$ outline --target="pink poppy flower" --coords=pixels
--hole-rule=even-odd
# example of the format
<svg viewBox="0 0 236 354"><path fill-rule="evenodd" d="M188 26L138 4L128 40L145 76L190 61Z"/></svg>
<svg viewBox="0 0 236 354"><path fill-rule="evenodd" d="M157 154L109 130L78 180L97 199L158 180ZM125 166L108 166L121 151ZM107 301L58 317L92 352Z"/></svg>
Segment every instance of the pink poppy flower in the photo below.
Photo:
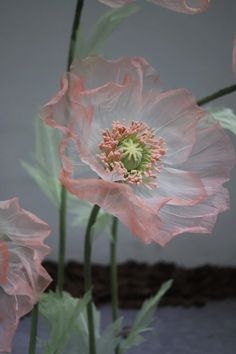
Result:
<svg viewBox="0 0 236 354"><path fill-rule="evenodd" d="M146 243L154 241L163 246L175 236L184 232L206 233L211 232L218 214L228 208L228 191L221 185L229 179L229 173L234 163L234 152L227 135L217 123L206 129L201 122L206 117L206 112L196 105L196 101L189 91L182 89L173 90L162 93L160 89L159 76L151 66L142 58L124 58L114 61L107 61L103 58L94 56L81 60L77 59L72 66L71 73L63 77L61 91L42 109L41 114L47 124L62 130L64 136L60 149L62 163L61 180L68 190L82 199L98 205L106 211L117 217Z"/></svg>
<svg viewBox="0 0 236 354"><path fill-rule="evenodd" d="M188 14L197 14L203 12L207 10L210 4L210 0L196 0L191 5L191 0L146 0L148 1L155 4L169 9L178 12ZM135 0L99 0L100 2L113 8L118 8L131 3Z"/></svg>
<svg viewBox="0 0 236 354"><path fill-rule="evenodd" d="M51 281L50 277L41 264L42 260L49 252L49 248L43 242L50 232L49 226L43 222L34 215L20 208L17 197L10 200L0 202L0 304L0 353L10 352L12 339L15 333L20 318L32 310L33 306L38 300L39 295L44 291Z"/></svg>

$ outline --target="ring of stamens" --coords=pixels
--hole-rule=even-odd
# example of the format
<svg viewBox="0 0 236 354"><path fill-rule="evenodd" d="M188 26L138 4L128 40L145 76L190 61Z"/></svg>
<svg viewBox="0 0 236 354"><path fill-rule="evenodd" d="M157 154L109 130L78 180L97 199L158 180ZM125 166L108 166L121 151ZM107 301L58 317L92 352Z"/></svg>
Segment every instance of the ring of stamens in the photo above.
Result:
<svg viewBox="0 0 236 354"><path fill-rule="evenodd" d="M143 184L150 188L158 187L156 180L160 172L162 163L161 159L166 153L166 146L164 138L156 138L153 130L146 124L142 122L134 121L128 127L122 122L117 121L113 122L111 132L107 129L102 132L102 142L98 145L101 152L98 156L107 172L113 172L121 176L121 181L139 185L139 184Z"/></svg>

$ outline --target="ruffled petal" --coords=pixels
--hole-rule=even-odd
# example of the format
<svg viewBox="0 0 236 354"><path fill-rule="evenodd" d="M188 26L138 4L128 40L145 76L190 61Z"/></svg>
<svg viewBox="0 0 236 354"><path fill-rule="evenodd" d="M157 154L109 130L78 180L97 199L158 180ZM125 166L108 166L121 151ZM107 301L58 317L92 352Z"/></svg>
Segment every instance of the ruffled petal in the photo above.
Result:
<svg viewBox="0 0 236 354"><path fill-rule="evenodd" d="M11 344L17 328L19 321L19 319L17 313L17 302L16 297L6 294L0 286L0 353L11 353Z"/></svg>
<svg viewBox="0 0 236 354"><path fill-rule="evenodd" d="M10 351L11 341L20 318L31 310L33 306L38 300L39 295L44 291L51 281L51 278L41 264L43 259L49 252L49 247L45 245L43 241L50 234L50 229L48 225L29 212L20 208L17 197L0 203L0 229L1 253L7 255L7 267L4 282L0 282L0 338L4 337L3 343L0 339L3 351ZM11 310L4 313L5 308Z"/></svg>
<svg viewBox="0 0 236 354"><path fill-rule="evenodd" d="M49 225L45 223L33 214L21 208L19 204L18 198L14 198L8 201L0 202L0 235L4 235L6 241L10 241L14 242L19 245L29 248L33 249L38 246L41 249L45 249L45 254L43 254L42 258L49 253L49 247L43 244L43 241L47 238L50 233L50 229Z"/></svg>
<svg viewBox="0 0 236 354"><path fill-rule="evenodd" d="M210 4L210 0L198 0L193 2L193 4L191 0L146 0L148 1L155 4L169 9L178 12L188 14L196 14L201 13L207 10Z"/></svg>
<svg viewBox="0 0 236 354"><path fill-rule="evenodd" d="M159 205L156 205L156 211L144 204L142 200L136 196L128 185L119 183L114 183L106 181L94 179L71 179L68 173L62 170L61 177L61 181L70 192L78 196L80 199L85 200L98 205L107 212L117 217L130 229L133 234L138 236L144 243L150 243L158 232L160 221L158 215L158 209L162 207L166 202L165 198L159 199Z"/></svg>
<svg viewBox="0 0 236 354"><path fill-rule="evenodd" d="M165 164L174 165L185 161L191 152L195 141L196 128L198 121L206 114L201 108L196 105L196 100L189 91L183 89L179 89L161 93L163 94L158 95L151 93L144 95L143 104L141 114L141 120L145 122L155 130L156 136L164 138L166 142L167 153L163 160Z"/></svg>
<svg viewBox="0 0 236 354"><path fill-rule="evenodd" d="M136 0L98 0L102 3L113 8L119 8L125 5L127 5L135 1Z"/></svg>
<svg viewBox="0 0 236 354"><path fill-rule="evenodd" d="M199 125L197 132L197 139L190 157L180 168L191 171L200 177L206 191L207 191L208 195L213 194L217 191L219 187L229 179L230 172L235 164L235 154L234 149L225 131L221 128L219 124L215 124L208 128L203 128Z"/></svg>
<svg viewBox="0 0 236 354"><path fill-rule="evenodd" d="M130 58L126 57L115 60L107 60L98 56L91 56L84 59L76 58L71 67L71 72L83 82L83 90L86 92L103 86L109 83L115 83L119 85L123 85L128 81L132 81L139 85L140 92L146 91L150 89L161 92L159 75L153 67L142 57L132 57Z"/></svg>
<svg viewBox="0 0 236 354"><path fill-rule="evenodd" d="M163 168L160 175L159 180L159 186L158 190L160 195L164 196L169 199L169 204L182 206L187 205L193 205L198 203L206 198L207 194L202 183L200 178L195 174L190 172L177 169L169 168Z"/></svg>
<svg viewBox="0 0 236 354"><path fill-rule="evenodd" d="M164 245L168 242L174 237L180 234L185 232L198 233L211 233L215 224L218 214L225 211L229 208L229 198L228 191L222 187L218 189L217 193L207 198L204 202L191 206L185 206L179 207L174 205L170 205L166 204L160 211L159 216L161 220L161 225L159 238L162 240L162 245Z"/></svg>

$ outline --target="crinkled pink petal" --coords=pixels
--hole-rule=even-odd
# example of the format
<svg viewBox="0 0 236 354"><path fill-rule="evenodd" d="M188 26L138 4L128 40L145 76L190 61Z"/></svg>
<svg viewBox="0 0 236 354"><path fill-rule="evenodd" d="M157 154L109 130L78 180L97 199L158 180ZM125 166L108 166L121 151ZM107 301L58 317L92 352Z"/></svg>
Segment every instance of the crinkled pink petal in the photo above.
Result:
<svg viewBox="0 0 236 354"><path fill-rule="evenodd" d="M197 131L197 138L192 152L188 160L179 167L192 172L200 177L206 191L208 195L214 194L228 179L235 162L235 152L229 138L223 128L221 128L219 124L215 124L208 128L203 128L199 127Z"/></svg>
<svg viewBox="0 0 236 354"><path fill-rule="evenodd" d="M233 71L236 77L236 35L234 38L233 52L232 59Z"/></svg>
<svg viewBox="0 0 236 354"><path fill-rule="evenodd" d="M48 225L43 222L34 215L20 207L17 198L15 198L0 203L0 241L3 237L5 247L7 247L8 257L8 266L5 281L0 283L0 311L1 315L0 328L0 335L1 351L9 352L12 339L20 317L31 311L32 307L38 300L39 295L42 293L51 281L50 277L41 264L43 259L49 252L49 247L45 245L43 241L50 234L50 229ZM12 309L5 313L5 308Z"/></svg>
<svg viewBox="0 0 236 354"><path fill-rule="evenodd" d="M14 337L19 322L19 318L17 312L17 301L16 297L8 295L4 291L0 285L0 353L11 353L12 338Z"/></svg>
<svg viewBox="0 0 236 354"><path fill-rule="evenodd" d="M173 165L185 161L189 155L195 142L196 126L198 122L206 113L196 105L196 100L190 92L184 89L179 89L177 90L173 90L159 94L151 93L144 95L143 103L140 118L155 130L156 136L164 138L166 143L167 152L163 160L167 165Z"/></svg>
<svg viewBox="0 0 236 354"><path fill-rule="evenodd" d="M167 204L160 210L159 215L161 221L161 225L159 237L163 242L162 245L164 245L168 242L174 237L185 232L198 233L211 233L215 224L218 214L225 211L229 208L229 197L228 192L224 187L220 187L216 193L208 197L204 202L191 206L183 206L181 207Z"/></svg>
<svg viewBox="0 0 236 354"><path fill-rule="evenodd" d="M201 13L207 10L210 4L210 0L146 0L148 1L155 4L169 9L178 12L188 14L196 14Z"/></svg>
<svg viewBox="0 0 236 354"><path fill-rule="evenodd" d="M158 216L158 211L168 200L164 198L160 198L159 203L155 211L149 207L140 199L136 196L128 185L95 179L71 179L69 175L64 171L61 172L61 181L70 192L78 196L80 199L85 200L98 205L107 212L119 218L124 224L128 226L132 233L138 236L144 243L150 243L154 237L157 237L158 231L160 224L160 220Z"/></svg>
<svg viewBox="0 0 236 354"><path fill-rule="evenodd" d="M201 13L207 10L210 4L210 0L146 0L148 1L155 4L169 9L178 12L188 14L196 14ZM98 0L102 3L113 8L118 8L128 4L134 1L135 0Z"/></svg>
<svg viewBox="0 0 236 354"><path fill-rule="evenodd" d="M132 57L130 58L126 57L115 60L107 60L99 56L91 56L83 59L76 58L71 67L71 72L83 82L85 92L90 90L97 89L109 83L115 83L119 85L123 85L129 81L136 82L140 88L140 92L144 92L150 89L160 92L160 81L159 76L155 69L142 57Z"/></svg>
<svg viewBox="0 0 236 354"><path fill-rule="evenodd" d="M63 76L61 82L61 88L58 94L51 99L39 112L40 117L44 120L45 123L54 128L58 128L64 133L68 133L70 126L70 122L75 118L74 115L75 113L70 102L72 96L76 94L79 95L83 87L80 78L68 73Z"/></svg>
<svg viewBox="0 0 236 354"><path fill-rule="evenodd" d="M193 205L198 203L206 198L207 194L204 188L204 186L200 178L197 174L192 173L188 171L183 171L183 170L164 167L162 170L158 181L160 186L158 190L160 195L164 196L170 199L169 203L173 205L177 205L181 206L188 205Z"/></svg>
<svg viewBox="0 0 236 354"><path fill-rule="evenodd" d="M135 1L136 0L98 0L102 3L113 8L119 8L125 5L127 5Z"/></svg>
<svg viewBox="0 0 236 354"><path fill-rule="evenodd" d="M134 115L134 110L138 108L136 104L131 104L131 93L134 97L134 90L130 91L131 84L141 94L142 90L152 89L158 92L160 91L159 76L156 71L152 68L146 60L140 57L128 58L123 58L116 60L107 61L101 57L93 56L82 60L78 58L75 60L71 68L71 73L63 76L61 83L61 88L58 94L42 108L39 114L44 119L45 123L54 128L59 128L64 134L71 130L70 127L71 122L75 120L78 122L80 115L76 106L83 104L90 112L93 108L92 104L96 105L103 95L107 99L109 94L111 99L118 101L117 94L122 96L119 100L121 106L123 100L123 105L129 103L130 109L129 113L127 109L127 114Z"/></svg>

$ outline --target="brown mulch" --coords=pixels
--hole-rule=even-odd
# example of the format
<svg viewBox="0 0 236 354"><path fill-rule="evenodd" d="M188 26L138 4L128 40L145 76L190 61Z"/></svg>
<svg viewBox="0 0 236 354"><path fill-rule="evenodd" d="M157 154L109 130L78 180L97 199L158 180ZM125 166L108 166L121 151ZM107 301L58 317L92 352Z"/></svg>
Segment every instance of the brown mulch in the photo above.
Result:
<svg viewBox="0 0 236 354"><path fill-rule="evenodd" d="M157 292L161 284L167 280L172 279L174 280L173 286L163 298L161 305L175 306L180 305L185 307L194 306L204 306L209 300L221 300L231 298L236 298L236 268L230 267L220 267L207 265L196 268L189 269L177 266L171 263L159 263L152 265L131 261L118 265L119 293L119 304L120 308L139 308L145 299L149 298ZM106 303L110 301L109 266L99 265L95 264L93 267L93 293L95 301L97 305ZM83 265L73 261L69 261L65 268L65 280L64 289L70 293L75 297L81 297L84 292L84 288ZM57 263L48 260L44 265L47 270L54 280L50 286L50 289L55 290L56 277L57 271Z"/></svg>

